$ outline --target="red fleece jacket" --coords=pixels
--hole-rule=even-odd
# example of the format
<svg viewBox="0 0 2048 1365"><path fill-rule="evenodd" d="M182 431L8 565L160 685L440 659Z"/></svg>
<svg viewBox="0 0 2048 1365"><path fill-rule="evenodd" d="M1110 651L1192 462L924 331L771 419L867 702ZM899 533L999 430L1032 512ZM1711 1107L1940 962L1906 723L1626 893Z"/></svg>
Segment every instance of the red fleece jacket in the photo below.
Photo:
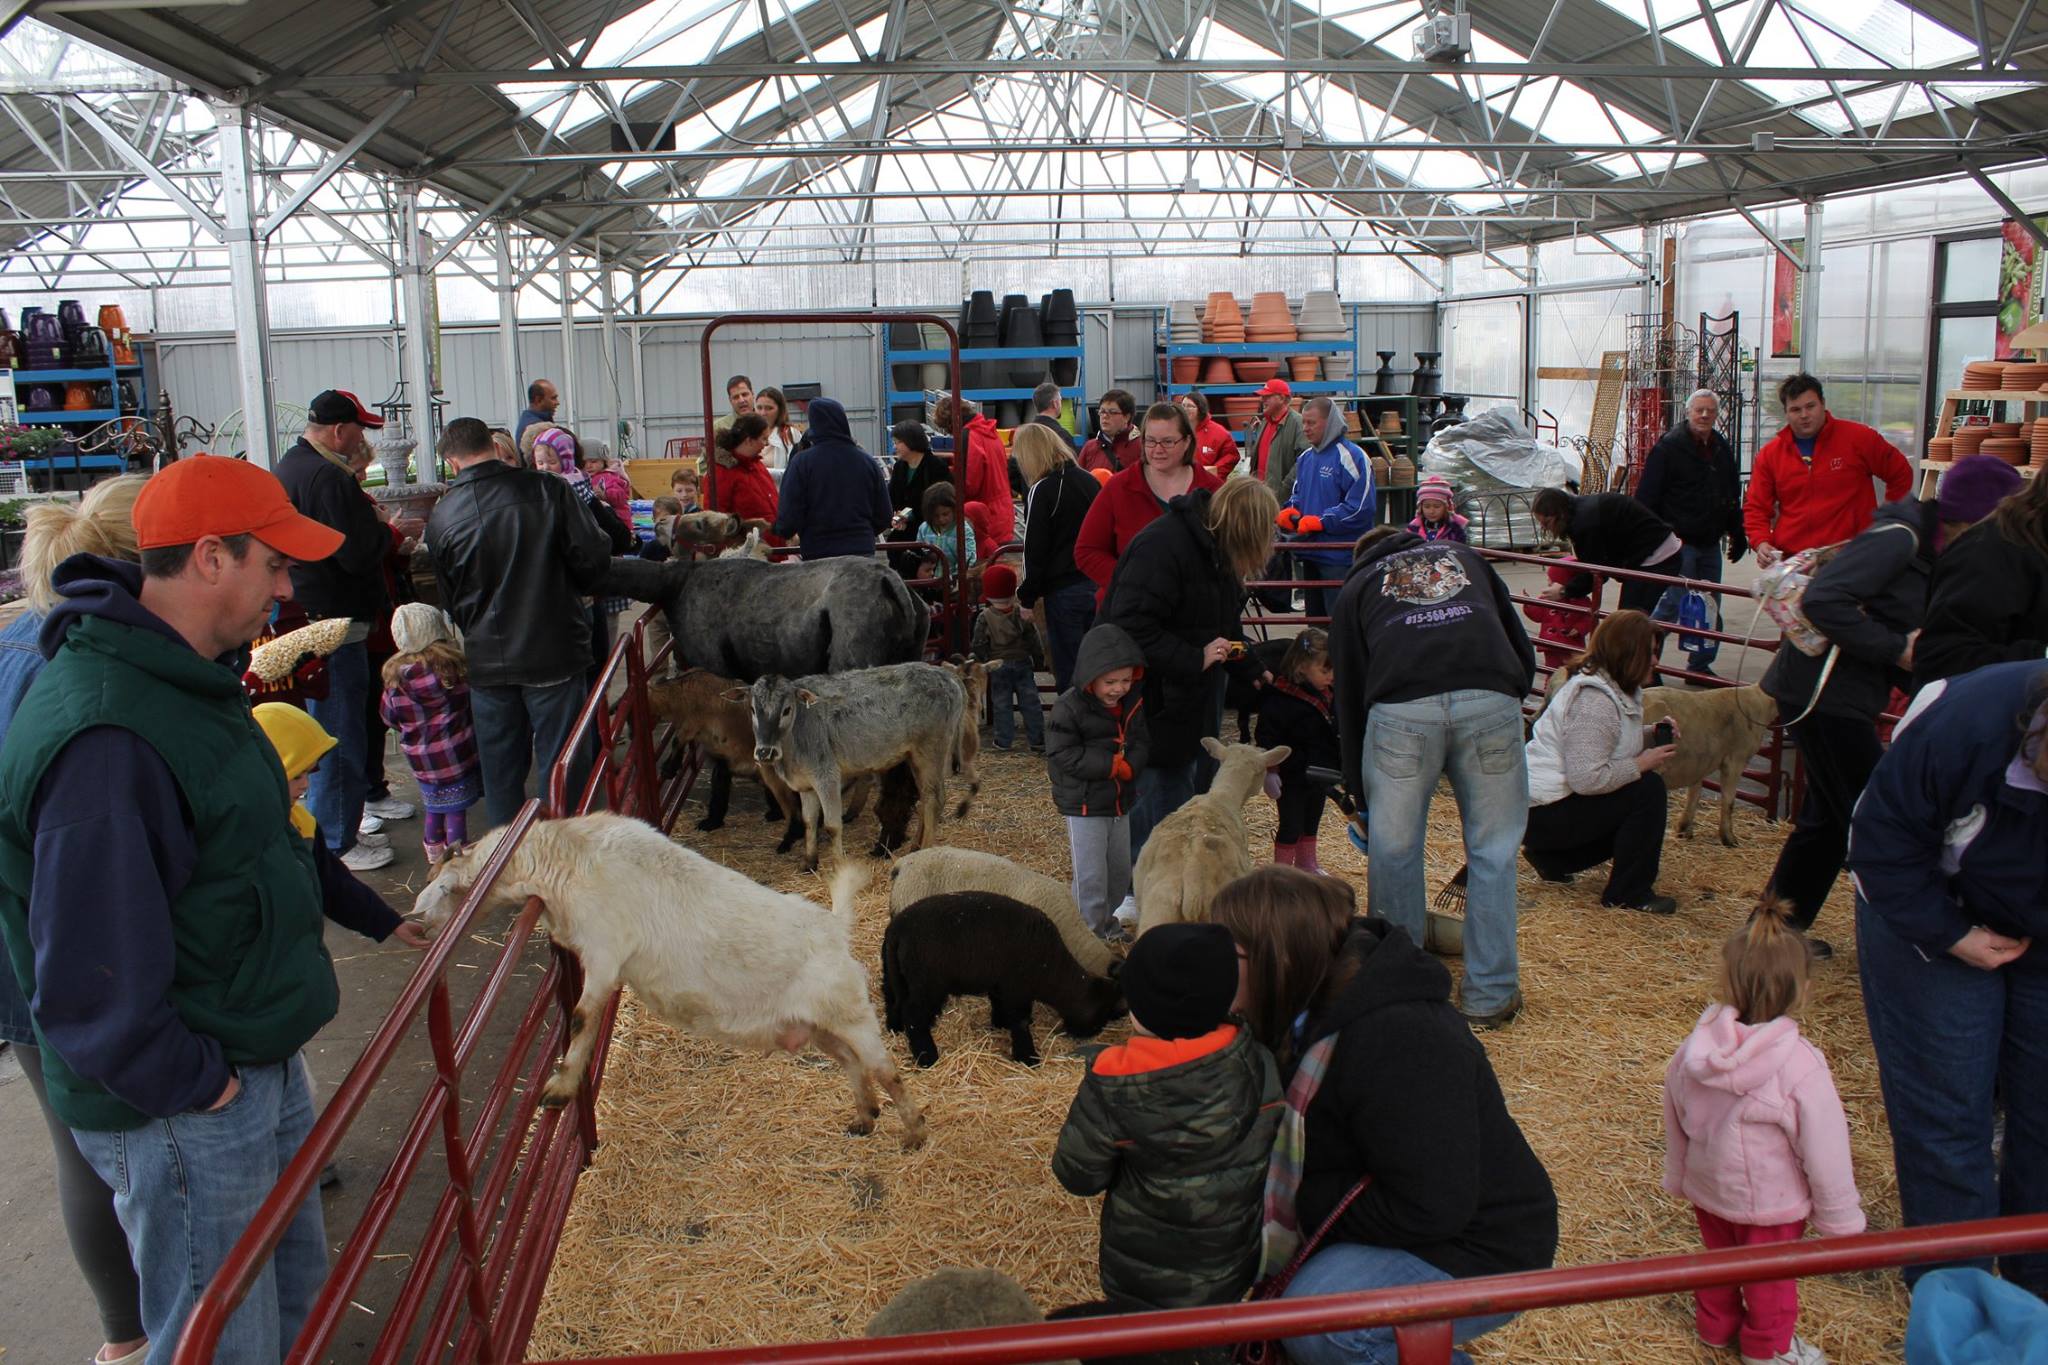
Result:
<svg viewBox="0 0 2048 1365"><path fill-rule="evenodd" d="M717 459L717 468L706 481L706 501L710 510L725 512L745 520L761 520L772 526L777 517L779 502L778 488L770 472L760 458L740 459L730 464L722 457ZM763 541L776 547L785 544L784 540L764 532Z"/></svg>
<svg viewBox="0 0 2048 1365"><path fill-rule="evenodd" d="M1098 584L1098 607L1119 557L1135 536L1165 510L1145 481L1142 463L1125 469L1110 478L1090 506L1075 541L1074 556L1076 565ZM1191 488L1218 489L1223 481L1215 474L1196 465Z"/></svg>
<svg viewBox="0 0 2048 1365"><path fill-rule="evenodd" d="M1757 452L1745 501L1744 528L1751 547L1768 543L1786 555L1847 540L1869 527L1879 501L1871 485L1873 477L1885 481L1885 502L1907 497L1913 474L1903 455L1873 428L1829 415L1817 435L1811 464L1801 456L1789 426Z"/></svg>

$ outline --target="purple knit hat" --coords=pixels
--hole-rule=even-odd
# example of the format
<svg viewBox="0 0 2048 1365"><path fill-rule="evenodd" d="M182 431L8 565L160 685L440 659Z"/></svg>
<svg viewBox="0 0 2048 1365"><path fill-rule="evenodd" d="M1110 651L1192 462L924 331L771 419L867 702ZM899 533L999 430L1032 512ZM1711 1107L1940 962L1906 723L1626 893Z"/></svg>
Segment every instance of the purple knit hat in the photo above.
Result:
<svg viewBox="0 0 2048 1365"><path fill-rule="evenodd" d="M1943 522L1974 523L1988 516L2000 501L2020 490L2023 480L2017 469L1997 456L1978 454L1958 458L1941 478L1937 495L1938 515Z"/></svg>

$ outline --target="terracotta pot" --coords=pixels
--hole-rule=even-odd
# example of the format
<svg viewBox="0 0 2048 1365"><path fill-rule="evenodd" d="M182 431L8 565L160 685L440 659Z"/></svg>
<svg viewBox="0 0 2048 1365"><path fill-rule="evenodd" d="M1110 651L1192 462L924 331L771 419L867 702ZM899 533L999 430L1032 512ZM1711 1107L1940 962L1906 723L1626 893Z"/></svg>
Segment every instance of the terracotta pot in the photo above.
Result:
<svg viewBox="0 0 2048 1365"><path fill-rule="evenodd" d="M1319 359L1314 356L1294 356L1289 359L1293 381L1299 383L1313 382L1317 380L1319 372Z"/></svg>
<svg viewBox="0 0 2048 1365"><path fill-rule="evenodd" d="M1237 382L1244 383L1262 384L1278 375L1280 367L1276 361L1248 359L1235 361L1235 374Z"/></svg>
<svg viewBox="0 0 2048 1365"><path fill-rule="evenodd" d="M1183 356L1174 358L1171 362L1171 382L1183 385L1199 382L1203 361L1201 356Z"/></svg>
<svg viewBox="0 0 2048 1365"><path fill-rule="evenodd" d="M1227 384L1237 382L1231 360L1223 357L1211 357L1204 361L1201 382L1208 384Z"/></svg>

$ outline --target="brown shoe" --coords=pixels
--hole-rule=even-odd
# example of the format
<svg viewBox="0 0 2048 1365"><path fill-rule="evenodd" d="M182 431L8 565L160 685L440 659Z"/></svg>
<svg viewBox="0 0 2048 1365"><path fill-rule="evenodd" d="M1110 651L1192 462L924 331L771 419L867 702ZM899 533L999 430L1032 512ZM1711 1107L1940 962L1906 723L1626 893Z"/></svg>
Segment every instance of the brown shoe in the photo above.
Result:
<svg viewBox="0 0 2048 1365"><path fill-rule="evenodd" d="M1463 1010L1461 1004L1460 1011L1470 1026L1476 1030L1495 1030L1506 1027L1517 1017L1523 1007L1524 1001L1521 991L1517 987L1499 1008L1484 1014L1477 1014Z"/></svg>

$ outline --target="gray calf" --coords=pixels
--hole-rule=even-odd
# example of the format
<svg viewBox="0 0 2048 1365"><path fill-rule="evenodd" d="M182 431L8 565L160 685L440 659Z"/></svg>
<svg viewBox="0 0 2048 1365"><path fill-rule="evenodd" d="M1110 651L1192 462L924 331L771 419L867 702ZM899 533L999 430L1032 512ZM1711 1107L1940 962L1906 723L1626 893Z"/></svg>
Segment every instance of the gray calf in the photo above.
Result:
<svg viewBox="0 0 2048 1365"><path fill-rule="evenodd" d="M862 774L881 773L906 762L916 780L922 825L917 847L933 843L944 801L947 772L958 751L967 698L958 678L945 668L913 663L796 678L764 676L747 689L752 705L756 758L801 797L805 824L805 867L816 868L819 824L829 835L835 861L842 855L842 784ZM954 815L965 815L978 780L970 757L962 766L971 794Z"/></svg>

